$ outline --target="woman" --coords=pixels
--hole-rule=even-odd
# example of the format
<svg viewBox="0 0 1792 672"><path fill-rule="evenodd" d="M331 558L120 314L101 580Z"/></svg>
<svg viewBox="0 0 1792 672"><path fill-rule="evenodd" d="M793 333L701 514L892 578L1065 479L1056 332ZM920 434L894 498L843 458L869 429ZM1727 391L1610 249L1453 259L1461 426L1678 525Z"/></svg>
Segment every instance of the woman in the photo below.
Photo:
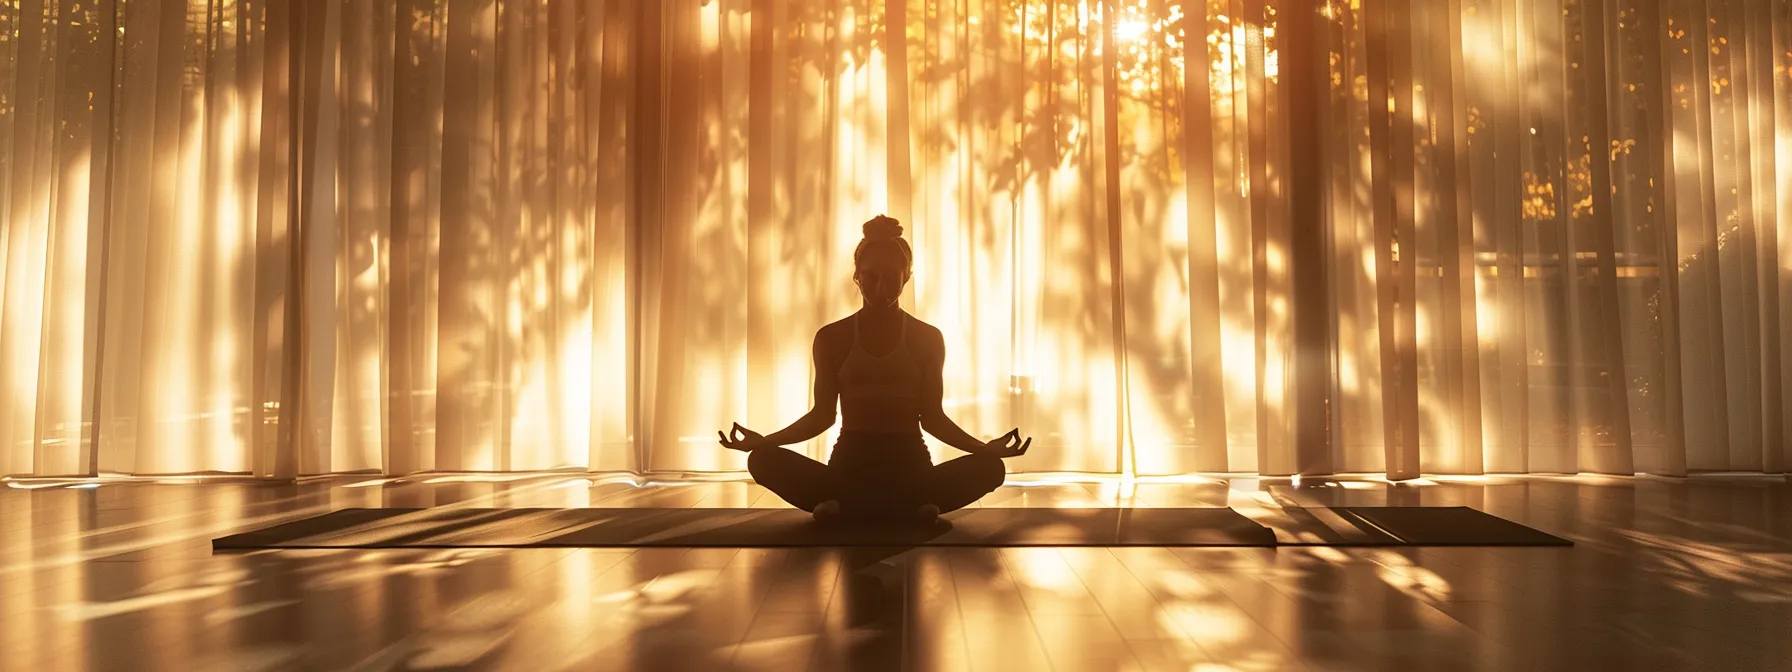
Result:
<svg viewBox="0 0 1792 672"><path fill-rule="evenodd" d="M945 344L939 330L903 312L897 302L912 273L912 253L896 220L881 215L863 225L864 238L854 252L855 277L864 305L853 315L822 327L813 341L815 407L788 427L765 437L735 423L727 435L718 431L723 447L749 453L748 469L758 483L825 523L843 519L933 523L939 514L961 508L1001 486L1006 472L1000 459L1023 455L1031 444L1016 429L990 442L976 440L945 415L941 402ZM834 426L836 399L845 423L827 465L782 447L810 439ZM933 466L921 431L970 454Z"/></svg>

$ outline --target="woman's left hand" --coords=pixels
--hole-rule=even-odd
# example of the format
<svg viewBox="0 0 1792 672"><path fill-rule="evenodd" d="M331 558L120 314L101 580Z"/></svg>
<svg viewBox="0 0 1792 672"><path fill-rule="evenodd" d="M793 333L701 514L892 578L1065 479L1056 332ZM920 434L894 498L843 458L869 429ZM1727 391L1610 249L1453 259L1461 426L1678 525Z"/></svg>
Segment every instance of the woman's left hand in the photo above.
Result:
<svg viewBox="0 0 1792 672"><path fill-rule="evenodd" d="M978 452L987 455L999 458L1012 458L1024 455L1032 442L1030 437L1023 439L1017 428L996 439L986 442Z"/></svg>
<svg viewBox="0 0 1792 672"><path fill-rule="evenodd" d="M727 435L718 431L721 445L727 449L749 452L767 445L764 436L759 433L741 426L738 422L733 424Z"/></svg>

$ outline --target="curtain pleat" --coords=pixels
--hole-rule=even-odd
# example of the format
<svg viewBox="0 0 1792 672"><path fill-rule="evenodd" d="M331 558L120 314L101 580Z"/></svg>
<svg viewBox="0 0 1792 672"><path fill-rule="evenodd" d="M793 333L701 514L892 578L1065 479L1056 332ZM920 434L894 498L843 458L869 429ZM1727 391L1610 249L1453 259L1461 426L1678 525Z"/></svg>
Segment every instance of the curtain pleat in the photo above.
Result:
<svg viewBox="0 0 1792 672"><path fill-rule="evenodd" d="M745 461L713 441L733 421L769 434L810 408L814 331L856 310L851 255L864 221L881 212L900 218L915 252L915 278L901 305L946 335L945 410L975 435L994 436L1018 426L1036 443L1010 470L1158 476L1202 472L1422 474L1784 472L1792 360L1792 0L1367 0L1351 4L1298 0L672 0L644 3L591 0L0 0L0 475L476 471L735 472ZM839 428L793 449L824 459Z"/></svg>

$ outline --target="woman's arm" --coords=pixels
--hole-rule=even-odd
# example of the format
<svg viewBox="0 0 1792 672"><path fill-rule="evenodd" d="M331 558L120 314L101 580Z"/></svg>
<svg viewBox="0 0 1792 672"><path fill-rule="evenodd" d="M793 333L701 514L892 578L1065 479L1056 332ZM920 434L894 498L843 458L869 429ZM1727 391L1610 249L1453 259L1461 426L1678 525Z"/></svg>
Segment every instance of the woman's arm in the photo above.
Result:
<svg viewBox="0 0 1792 672"><path fill-rule="evenodd" d="M824 413L816 407L785 428L764 437L766 445L783 446L804 442L821 434L834 425L835 418L832 413Z"/></svg>
<svg viewBox="0 0 1792 672"><path fill-rule="evenodd" d="M945 443L968 453L978 453L984 449L985 443L962 429L941 410L922 413L921 424L924 431Z"/></svg>
<svg viewBox="0 0 1792 672"><path fill-rule="evenodd" d="M936 329L926 329L918 355L922 369L921 426L924 431L950 446L969 453L976 453L985 449L985 443L971 435L956 424L943 410L943 372L945 351L943 338Z"/></svg>

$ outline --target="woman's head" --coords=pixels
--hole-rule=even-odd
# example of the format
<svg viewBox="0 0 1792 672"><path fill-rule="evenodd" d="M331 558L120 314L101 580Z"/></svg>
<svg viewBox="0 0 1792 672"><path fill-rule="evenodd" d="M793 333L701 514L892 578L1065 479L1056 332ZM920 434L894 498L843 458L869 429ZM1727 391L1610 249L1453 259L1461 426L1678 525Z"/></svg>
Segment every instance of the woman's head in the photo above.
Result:
<svg viewBox="0 0 1792 672"><path fill-rule="evenodd" d="M854 252L854 278L867 305L878 306L895 304L912 272L912 252L907 242L901 238L902 228L897 220L881 215L863 224L864 237Z"/></svg>

